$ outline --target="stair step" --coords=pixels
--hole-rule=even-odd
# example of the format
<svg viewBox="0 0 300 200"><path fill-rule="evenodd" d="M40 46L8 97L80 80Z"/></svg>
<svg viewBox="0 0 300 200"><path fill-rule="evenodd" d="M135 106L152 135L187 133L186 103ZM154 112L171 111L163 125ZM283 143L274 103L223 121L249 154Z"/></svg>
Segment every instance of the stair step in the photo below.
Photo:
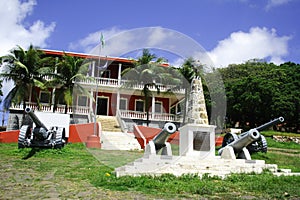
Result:
<svg viewBox="0 0 300 200"><path fill-rule="evenodd" d="M133 134L126 133L120 132L113 132L103 131L101 137L102 149L111 150L141 150L141 148L138 142L135 138Z"/></svg>
<svg viewBox="0 0 300 200"><path fill-rule="evenodd" d="M100 122L102 127L103 132L104 131L115 132L122 132L115 116L102 116L98 115L97 118L97 122Z"/></svg>

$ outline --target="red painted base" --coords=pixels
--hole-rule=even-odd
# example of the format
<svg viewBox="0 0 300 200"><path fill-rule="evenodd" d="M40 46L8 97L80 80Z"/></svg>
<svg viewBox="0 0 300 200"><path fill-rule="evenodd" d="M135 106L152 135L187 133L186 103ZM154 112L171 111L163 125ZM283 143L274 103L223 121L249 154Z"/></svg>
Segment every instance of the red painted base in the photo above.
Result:
<svg viewBox="0 0 300 200"><path fill-rule="evenodd" d="M100 137L99 137L95 135L91 135L87 137L86 147L89 148L101 148Z"/></svg>
<svg viewBox="0 0 300 200"><path fill-rule="evenodd" d="M220 147L218 146L222 146L223 138L223 136L219 136L215 138L215 146Z"/></svg>

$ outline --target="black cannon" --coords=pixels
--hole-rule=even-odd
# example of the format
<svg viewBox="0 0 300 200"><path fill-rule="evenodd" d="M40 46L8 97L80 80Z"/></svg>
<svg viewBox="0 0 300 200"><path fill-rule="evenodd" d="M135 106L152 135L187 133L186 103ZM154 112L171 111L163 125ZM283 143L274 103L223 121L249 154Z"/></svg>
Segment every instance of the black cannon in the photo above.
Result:
<svg viewBox="0 0 300 200"><path fill-rule="evenodd" d="M31 126L27 125L23 125L20 130L18 141L18 147L20 148L31 147L38 147L57 148L61 148L65 145L67 140L65 132L65 128L61 127L54 126L49 128L49 129L42 123L34 113L31 108L27 107L26 106L25 111L30 117L36 126L32 129Z"/></svg>
<svg viewBox="0 0 300 200"><path fill-rule="evenodd" d="M161 155L172 155L171 148L170 144L167 141L170 136L171 135L176 132L176 128L175 124L168 122L170 123L166 123L160 133L159 133L146 145L145 150L145 154L157 154L161 149L162 151Z"/></svg>
<svg viewBox="0 0 300 200"><path fill-rule="evenodd" d="M233 133L227 133L224 137L222 145L222 147L218 152L222 157L226 157L233 158L234 155L237 158L251 159L250 153L251 154L258 152L267 152L267 143L265 137L258 132L262 131L274 125L276 125L283 122L284 118L283 117L279 117L254 129L250 129L249 131L242 133L239 136ZM227 152L225 153L224 154L224 149Z"/></svg>

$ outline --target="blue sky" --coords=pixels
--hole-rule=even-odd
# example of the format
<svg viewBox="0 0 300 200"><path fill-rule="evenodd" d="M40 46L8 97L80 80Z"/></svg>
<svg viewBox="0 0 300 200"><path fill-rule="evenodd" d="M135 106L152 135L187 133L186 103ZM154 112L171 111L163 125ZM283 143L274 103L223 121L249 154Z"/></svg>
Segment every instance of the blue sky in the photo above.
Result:
<svg viewBox="0 0 300 200"><path fill-rule="evenodd" d="M25 49L31 44L40 48L87 53L93 53L100 43L99 39L102 32L107 43L100 53L107 56L133 56L139 54L131 53L125 54L139 47L152 46L143 40L149 38L154 47L166 47L163 45L175 46L167 52L155 50L156 56L167 56L171 64L178 66L182 63L182 56L199 56L192 53L195 43L202 46L215 67L225 67L232 63L242 63L250 59L263 59L278 64L289 61L300 64L300 28L298 20L300 12L300 0L180 0L154 0L148 1L136 0L24 0L0 0L0 56L7 54L9 50L19 45ZM2 89L5 95L10 89L11 85L7 84ZM172 56L179 49L181 53Z"/></svg>
<svg viewBox="0 0 300 200"><path fill-rule="evenodd" d="M300 27L297 19L300 12L300 0L190 0L186 1L172 0L154 0L150 1L134 0L83 0L8 0L0 0L1 28L0 34L1 56L16 45L20 45L25 48L31 43L42 48L66 51L81 52L90 52L99 42L100 32L108 40L118 33L138 28L151 27L158 27L176 31L189 37L201 45L207 52L217 67L225 67L231 63L241 63L254 58L264 59L278 64L288 61L300 63ZM126 44L118 43L118 46L131 45L128 40ZM116 48L108 47L117 55ZM106 53L112 53L108 49ZM175 60L168 60L175 63Z"/></svg>

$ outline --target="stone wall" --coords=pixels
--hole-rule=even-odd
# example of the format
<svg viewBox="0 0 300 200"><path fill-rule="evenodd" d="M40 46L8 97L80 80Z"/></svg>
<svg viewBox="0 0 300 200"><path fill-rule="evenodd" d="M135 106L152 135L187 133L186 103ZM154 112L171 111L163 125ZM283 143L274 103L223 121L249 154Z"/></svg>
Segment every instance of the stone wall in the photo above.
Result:
<svg viewBox="0 0 300 200"><path fill-rule="evenodd" d="M275 136L274 134L273 138L275 141L280 142L294 142L298 144L300 144L300 134L299 137L291 136Z"/></svg>

